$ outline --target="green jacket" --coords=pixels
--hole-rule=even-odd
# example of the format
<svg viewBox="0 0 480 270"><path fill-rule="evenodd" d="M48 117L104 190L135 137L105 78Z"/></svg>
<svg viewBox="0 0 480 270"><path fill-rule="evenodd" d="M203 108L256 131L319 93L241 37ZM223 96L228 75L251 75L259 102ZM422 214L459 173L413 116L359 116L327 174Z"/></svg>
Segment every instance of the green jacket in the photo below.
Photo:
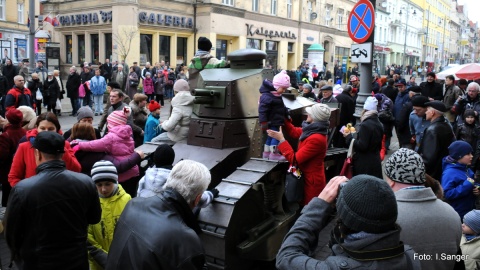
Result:
<svg viewBox="0 0 480 270"><path fill-rule="evenodd" d="M108 252L113 239L114 231L117 222L126 205L132 197L124 191L120 184L118 186L118 191L109 198L99 198L102 210L102 214L101 221L96 224L88 226L88 246L90 265L90 270L102 270L106 265Z"/></svg>

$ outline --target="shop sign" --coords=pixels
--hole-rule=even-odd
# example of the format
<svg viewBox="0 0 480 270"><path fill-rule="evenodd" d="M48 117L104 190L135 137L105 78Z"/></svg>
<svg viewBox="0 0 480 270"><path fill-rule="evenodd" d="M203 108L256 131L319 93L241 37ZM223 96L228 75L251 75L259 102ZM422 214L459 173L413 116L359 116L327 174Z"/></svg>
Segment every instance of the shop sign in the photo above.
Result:
<svg viewBox="0 0 480 270"><path fill-rule="evenodd" d="M168 26L172 26L188 28L193 28L193 20L192 18L182 17L170 15L162 14L158 14L152 13L148 14L145 12L140 12L138 18L141 23L148 23Z"/></svg>
<svg viewBox="0 0 480 270"><path fill-rule="evenodd" d="M254 24L246 24L247 28L247 36L263 35L264 36L270 38L280 38L295 39L297 38L295 34L290 31L286 32L282 31L277 31L265 29L262 27L258 28L254 28Z"/></svg>
<svg viewBox="0 0 480 270"><path fill-rule="evenodd" d="M59 17L59 21L61 25L65 26L76 25L97 24L101 21L104 23L111 22L112 20L112 11L100 11L97 13L86 13L70 15L60 15Z"/></svg>
<svg viewBox="0 0 480 270"><path fill-rule="evenodd" d="M314 41L314 37L308 36L307 35L307 39L306 37L307 41Z"/></svg>
<svg viewBox="0 0 480 270"><path fill-rule="evenodd" d="M376 45L374 45L374 50L380 52L384 51L384 47Z"/></svg>

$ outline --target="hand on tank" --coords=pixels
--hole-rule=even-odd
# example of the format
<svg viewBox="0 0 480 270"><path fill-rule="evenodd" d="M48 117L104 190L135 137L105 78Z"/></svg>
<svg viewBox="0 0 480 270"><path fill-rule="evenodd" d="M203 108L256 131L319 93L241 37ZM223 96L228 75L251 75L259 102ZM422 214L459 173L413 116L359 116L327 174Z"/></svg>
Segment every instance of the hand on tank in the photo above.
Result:
<svg viewBox="0 0 480 270"><path fill-rule="evenodd" d="M340 184L348 181L349 179L344 176L337 176L333 178L332 178L325 187L319 195L318 198L330 203L334 202L337 197L339 192L339 188Z"/></svg>
<svg viewBox="0 0 480 270"><path fill-rule="evenodd" d="M145 158L145 155L143 151L141 150L133 150L138 153L142 160L143 159Z"/></svg>
<svg viewBox="0 0 480 270"><path fill-rule="evenodd" d="M282 128L280 125L279 131L275 131L270 129L267 130L268 137L269 135L270 137L275 139L279 141L283 141L285 140L284 136L282 132Z"/></svg>

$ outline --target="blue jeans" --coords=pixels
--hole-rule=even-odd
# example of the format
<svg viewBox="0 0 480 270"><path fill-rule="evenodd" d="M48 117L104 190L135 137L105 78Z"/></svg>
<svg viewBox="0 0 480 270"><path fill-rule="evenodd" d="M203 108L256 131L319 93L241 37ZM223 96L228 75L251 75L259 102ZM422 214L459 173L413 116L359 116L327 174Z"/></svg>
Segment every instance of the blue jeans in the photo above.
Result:
<svg viewBox="0 0 480 270"><path fill-rule="evenodd" d="M276 139L269 136L268 136L265 144L269 146L277 146L279 143L280 142ZM269 127L269 129L276 131L279 131L279 127L277 126L271 126L273 127Z"/></svg>
<svg viewBox="0 0 480 270"><path fill-rule="evenodd" d="M94 95L95 112L96 113L103 113L103 95Z"/></svg>

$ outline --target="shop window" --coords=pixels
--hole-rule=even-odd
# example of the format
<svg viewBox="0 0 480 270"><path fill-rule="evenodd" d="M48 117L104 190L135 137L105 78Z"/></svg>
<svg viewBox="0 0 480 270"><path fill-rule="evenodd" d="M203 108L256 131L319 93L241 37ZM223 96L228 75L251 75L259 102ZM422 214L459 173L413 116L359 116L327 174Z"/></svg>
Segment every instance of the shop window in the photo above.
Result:
<svg viewBox="0 0 480 270"><path fill-rule="evenodd" d="M17 4L17 12L18 10L17 15L18 13L17 18L18 20L17 21L18 23L23 24L25 23L24 14L24 5L23 3L21 4Z"/></svg>
<svg viewBox="0 0 480 270"><path fill-rule="evenodd" d="M5 15L6 5L6 0L0 0L0 20L4 20L6 19Z"/></svg>
<svg viewBox="0 0 480 270"><path fill-rule="evenodd" d="M105 36L105 57L111 60L112 62L112 34L110 33L106 33Z"/></svg>
<svg viewBox="0 0 480 270"><path fill-rule="evenodd" d="M77 36L78 50L78 59L79 63L84 63L85 61L85 35L79 35Z"/></svg>
<svg viewBox="0 0 480 270"><path fill-rule="evenodd" d="M259 4L259 0L252 0L252 11L257 12L258 12Z"/></svg>
<svg viewBox="0 0 480 270"><path fill-rule="evenodd" d="M171 37L169 36L164 36L160 35L160 42L159 51L160 61L164 59L165 63L170 62L170 41Z"/></svg>
<svg viewBox="0 0 480 270"><path fill-rule="evenodd" d="M17 62L21 62L22 60L27 58L27 40L25 39L15 39L14 44L14 48L15 58Z"/></svg>
<svg viewBox="0 0 480 270"><path fill-rule="evenodd" d="M216 53L216 58L219 59L224 60L226 59L227 49L227 40L222 40L218 39L216 42L216 49L215 47Z"/></svg>
<svg viewBox="0 0 480 270"><path fill-rule="evenodd" d="M152 58L152 35L148 34L140 34L140 65L144 66L147 62L151 62Z"/></svg>
<svg viewBox="0 0 480 270"><path fill-rule="evenodd" d="M265 67L267 68L276 69L277 67L278 51L278 42L274 41L266 41L266 48L267 58L265 63Z"/></svg>
<svg viewBox="0 0 480 270"><path fill-rule="evenodd" d="M72 35L67 35L65 36L66 52L66 63L68 64L72 64Z"/></svg>
<svg viewBox="0 0 480 270"><path fill-rule="evenodd" d="M97 34L92 34L90 35L91 41L91 59L92 63L97 64L100 62L99 55L99 35Z"/></svg>
<svg viewBox="0 0 480 270"><path fill-rule="evenodd" d="M177 39L177 54L176 65L183 64L181 63L186 64L187 58L186 60L187 54L187 38L179 37Z"/></svg>
<svg viewBox="0 0 480 270"><path fill-rule="evenodd" d="M234 0L222 0L222 4L232 6L234 6Z"/></svg>
<svg viewBox="0 0 480 270"><path fill-rule="evenodd" d="M294 43L290 42L288 44L288 51L289 53L293 53L294 51Z"/></svg>
<svg viewBox="0 0 480 270"><path fill-rule="evenodd" d="M263 40L258 39L254 39L248 38L247 41L247 46L246 46L247 48L261 50L261 41Z"/></svg>

